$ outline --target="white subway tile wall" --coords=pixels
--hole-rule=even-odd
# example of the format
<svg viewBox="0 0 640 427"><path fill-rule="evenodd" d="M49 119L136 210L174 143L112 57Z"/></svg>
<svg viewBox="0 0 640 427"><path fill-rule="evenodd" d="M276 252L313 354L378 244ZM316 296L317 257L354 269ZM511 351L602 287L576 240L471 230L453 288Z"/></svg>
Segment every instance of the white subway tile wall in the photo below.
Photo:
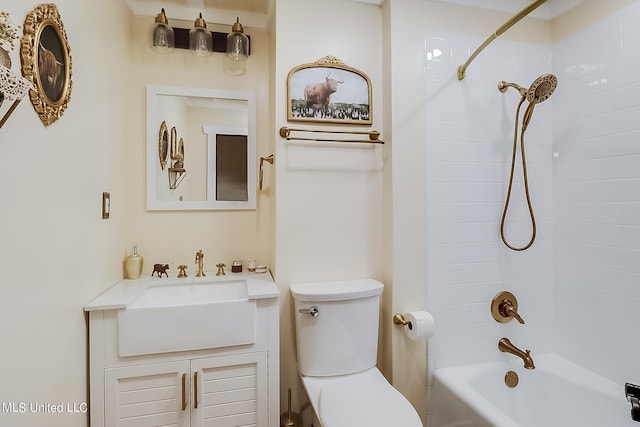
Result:
<svg viewBox="0 0 640 427"><path fill-rule="evenodd" d="M515 113L521 95L513 88L502 94L498 89L498 81L515 82L527 88L539 74L551 73L550 47L501 40L492 45L471 64L463 81L457 80L456 69L483 40L467 35L438 33L427 35L426 77L428 82L426 127L428 136L427 167L428 306L437 321L438 331L430 343L430 354L437 367L500 360L505 356L497 350L498 339L507 335L517 345L537 352L550 351L553 328L553 236L551 179L552 173L551 100L537 106L525 139L527 170L538 230L536 242L529 251L513 252L501 243L500 222L508 181L513 141ZM514 244L521 246L528 242L531 228L524 192L519 154L508 217L506 232ZM513 291L518 298L525 326L514 322L499 325L490 315L490 301L501 290Z"/></svg>
<svg viewBox="0 0 640 427"><path fill-rule="evenodd" d="M553 187L556 302L556 347L557 351L595 371L620 382L640 380L640 26L640 3L636 3L610 16L553 46L553 71L564 84L554 100L553 121L553 149L558 155L553 161Z"/></svg>
<svg viewBox="0 0 640 427"><path fill-rule="evenodd" d="M430 358L436 368L513 358L498 351L497 342L503 335L534 355L554 351L617 381L640 381L640 188L640 25L640 4L635 4L551 46L498 39L469 66L465 80L458 81L455 70L484 39L459 33L430 32L425 35L427 92L427 177L428 309L435 315L438 331L430 343ZM500 219L507 189L513 142L515 112L520 96L514 88L502 93L497 90L498 81L516 82L527 89L536 77L548 73L556 74L560 84L550 99L536 106L525 140L529 187L537 224L537 240L529 250L514 253L500 241ZM526 244L531 232L518 153L511 207L508 212L506 234L515 245ZM490 301L501 290L511 291L519 298L519 311L527 324L495 322L490 313Z"/></svg>

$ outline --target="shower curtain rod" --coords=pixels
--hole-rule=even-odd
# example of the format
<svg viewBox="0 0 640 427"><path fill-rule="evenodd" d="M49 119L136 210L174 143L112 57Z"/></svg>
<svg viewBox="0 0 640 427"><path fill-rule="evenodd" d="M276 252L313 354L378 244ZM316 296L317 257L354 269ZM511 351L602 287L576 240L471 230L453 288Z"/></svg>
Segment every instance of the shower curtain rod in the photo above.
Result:
<svg viewBox="0 0 640 427"><path fill-rule="evenodd" d="M500 27L490 36L484 41L481 46L477 48L464 64L459 66L457 72L457 76L459 80L463 80L465 77L466 69L477 56L483 50L498 37L500 36L515 24L540 6L549 0L537 0L519 12Z"/></svg>

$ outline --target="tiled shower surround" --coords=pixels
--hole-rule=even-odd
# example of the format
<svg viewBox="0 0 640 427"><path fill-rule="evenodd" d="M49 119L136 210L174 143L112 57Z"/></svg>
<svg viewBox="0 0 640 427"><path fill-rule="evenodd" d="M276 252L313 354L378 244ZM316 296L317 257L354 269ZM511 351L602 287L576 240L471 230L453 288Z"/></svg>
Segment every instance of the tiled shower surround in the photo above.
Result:
<svg viewBox="0 0 640 427"><path fill-rule="evenodd" d="M640 382L640 25L640 1L550 46L498 39L469 66L465 80L458 81L455 70L485 39L458 33L427 33L425 71L427 82L427 203L428 279L427 306L437 320L437 333L430 342L431 368L500 360L514 356L498 352L497 341L504 336L521 348L535 353L556 352L618 382ZM514 88L502 93L497 90L498 81L516 82L527 89L538 75L554 73L560 82L550 99L537 105L524 138L531 196L537 224L537 238L532 248L518 253L507 248L500 240L500 220L507 188L513 141L515 112L520 96ZM512 201L507 218L506 236L519 247L528 241L531 231L518 152ZM519 298L519 311L527 324L495 322L490 313L490 301L500 290L509 290Z"/></svg>

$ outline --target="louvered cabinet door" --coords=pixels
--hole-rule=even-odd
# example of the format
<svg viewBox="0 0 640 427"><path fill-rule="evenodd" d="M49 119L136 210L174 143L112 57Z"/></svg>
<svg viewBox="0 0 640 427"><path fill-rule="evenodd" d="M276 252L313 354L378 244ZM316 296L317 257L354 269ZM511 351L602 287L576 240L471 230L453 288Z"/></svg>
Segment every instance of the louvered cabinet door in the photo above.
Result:
<svg viewBox="0 0 640 427"><path fill-rule="evenodd" d="M191 402L192 410L191 414L193 427L221 427L256 426L263 427L269 425L268 416L267 383L267 352L257 352L200 359L195 359L191 361L192 398Z"/></svg>
<svg viewBox="0 0 640 427"><path fill-rule="evenodd" d="M190 423L190 367L189 360L181 361L142 365L105 369L105 426L114 427L146 427L161 426L188 427Z"/></svg>

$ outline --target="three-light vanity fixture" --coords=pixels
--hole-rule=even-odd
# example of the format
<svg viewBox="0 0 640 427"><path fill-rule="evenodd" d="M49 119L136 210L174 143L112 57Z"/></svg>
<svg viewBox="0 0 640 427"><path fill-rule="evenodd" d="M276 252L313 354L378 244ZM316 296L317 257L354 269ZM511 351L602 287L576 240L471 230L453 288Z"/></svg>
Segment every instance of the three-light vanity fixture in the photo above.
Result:
<svg viewBox="0 0 640 427"><path fill-rule="evenodd" d="M196 56L209 56L214 52L225 52L228 59L239 65L233 68L232 74L244 74L245 70L244 63L248 58L250 53L250 40L244 33L244 29L238 18L232 27L231 33L213 32L207 30L207 25L201 13L195 20L192 29L175 28L170 26L164 8L155 18L152 34L152 49L157 52L164 53L173 52L175 48L188 49Z"/></svg>

